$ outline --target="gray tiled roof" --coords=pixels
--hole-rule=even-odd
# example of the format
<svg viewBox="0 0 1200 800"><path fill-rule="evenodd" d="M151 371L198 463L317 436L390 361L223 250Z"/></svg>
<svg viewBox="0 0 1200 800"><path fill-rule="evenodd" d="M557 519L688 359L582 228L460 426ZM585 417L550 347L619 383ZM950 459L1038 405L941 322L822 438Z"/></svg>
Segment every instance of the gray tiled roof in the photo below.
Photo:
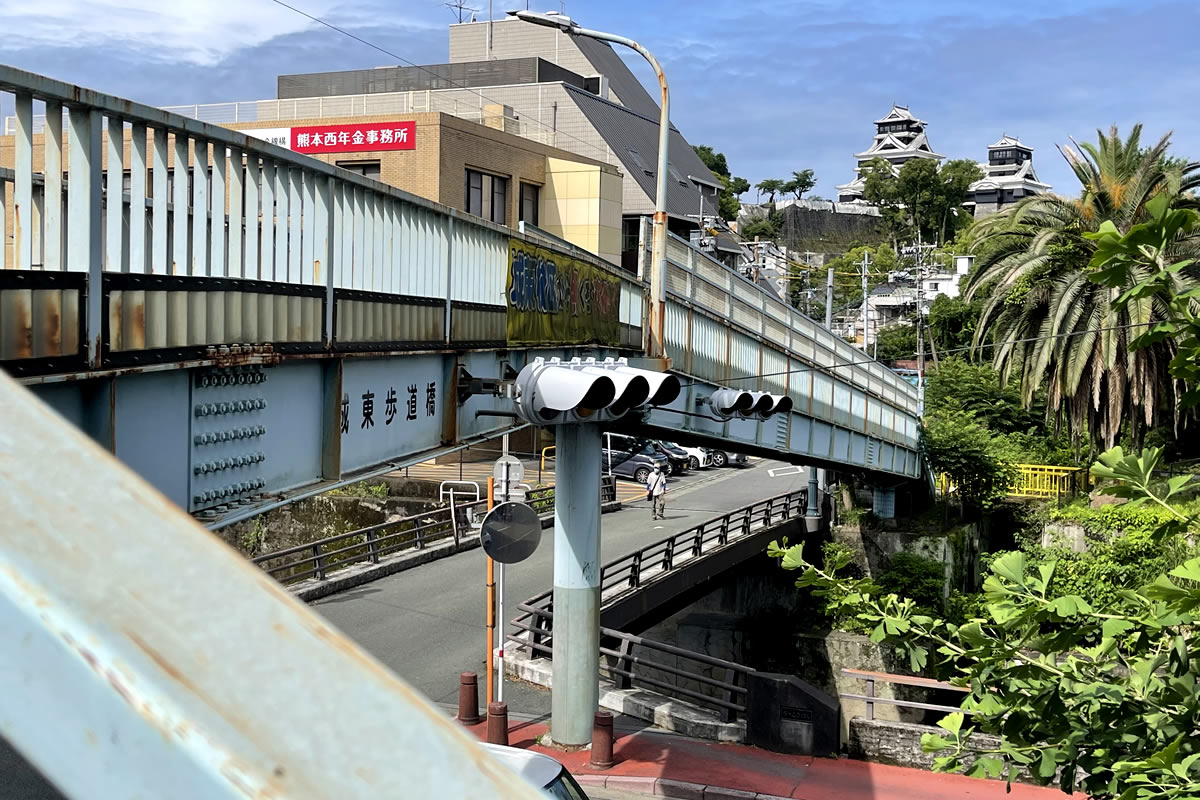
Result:
<svg viewBox="0 0 1200 800"><path fill-rule="evenodd" d="M565 85L567 92L620 161L623 171L635 180L652 207L656 192L656 175L659 130L657 105L652 118L572 86ZM707 168L678 130L672 125L668 155L678 177L669 173L667 183L667 211L671 216L695 218L700 202L696 184L688 179L689 174L714 183L720 182ZM712 193L705 193L705 214L716 214ZM638 163L630 150L638 152L642 163Z"/></svg>
<svg viewBox="0 0 1200 800"><path fill-rule="evenodd" d="M573 37L572 41L598 72L608 78L610 91L622 105L642 115L656 119L659 113L659 106L617 53L608 43L586 37Z"/></svg>

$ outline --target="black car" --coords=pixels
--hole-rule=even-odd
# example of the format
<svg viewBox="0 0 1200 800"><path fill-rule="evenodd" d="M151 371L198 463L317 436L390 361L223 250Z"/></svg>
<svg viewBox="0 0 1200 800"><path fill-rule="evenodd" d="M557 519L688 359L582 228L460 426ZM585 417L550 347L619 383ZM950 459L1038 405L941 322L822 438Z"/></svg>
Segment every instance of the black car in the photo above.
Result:
<svg viewBox="0 0 1200 800"><path fill-rule="evenodd" d="M647 444L661 455L668 459L671 469L667 474L683 475L690 466L690 458L686 451L671 444L651 439Z"/></svg>
<svg viewBox="0 0 1200 800"><path fill-rule="evenodd" d="M602 451L602 469L606 474L610 474L618 477L630 479L642 484L646 483L654 467L658 468L665 472L669 471L670 467L668 460L645 446L641 452L631 452L627 450L616 450L605 447Z"/></svg>
<svg viewBox="0 0 1200 800"><path fill-rule="evenodd" d="M680 449L667 445L660 441L637 438L622 434L609 433L605 435L605 446L614 451L634 452L653 457L659 460L665 460L666 466L665 471L667 475L680 475L687 471L688 463L688 455Z"/></svg>

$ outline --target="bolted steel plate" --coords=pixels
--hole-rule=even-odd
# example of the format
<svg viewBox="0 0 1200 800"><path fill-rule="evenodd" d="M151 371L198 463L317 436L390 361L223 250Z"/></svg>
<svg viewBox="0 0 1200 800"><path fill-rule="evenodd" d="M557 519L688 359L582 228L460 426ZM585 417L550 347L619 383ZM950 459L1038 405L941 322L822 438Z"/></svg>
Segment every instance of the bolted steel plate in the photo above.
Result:
<svg viewBox="0 0 1200 800"><path fill-rule="evenodd" d="M542 535L541 521L531 506L520 502L505 502L494 507L484 519L480 532L481 545L486 554L498 563L511 564L520 562L528 558L535 552Z"/></svg>
<svg viewBox="0 0 1200 800"><path fill-rule="evenodd" d="M524 479L525 471L523 463L514 456L505 455L495 461L493 475L496 483L520 484Z"/></svg>

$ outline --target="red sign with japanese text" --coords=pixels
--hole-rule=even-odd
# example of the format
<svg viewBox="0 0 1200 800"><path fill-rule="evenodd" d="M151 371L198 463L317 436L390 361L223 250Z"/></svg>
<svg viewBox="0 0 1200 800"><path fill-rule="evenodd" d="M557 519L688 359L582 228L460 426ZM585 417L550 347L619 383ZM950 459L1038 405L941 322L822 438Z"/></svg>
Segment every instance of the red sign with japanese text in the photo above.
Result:
<svg viewBox="0 0 1200 800"><path fill-rule="evenodd" d="M305 126L291 128L291 149L296 152L308 154L395 150L415 150L415 121L398 121L393 122L369 122L349 124Z"/></svg>

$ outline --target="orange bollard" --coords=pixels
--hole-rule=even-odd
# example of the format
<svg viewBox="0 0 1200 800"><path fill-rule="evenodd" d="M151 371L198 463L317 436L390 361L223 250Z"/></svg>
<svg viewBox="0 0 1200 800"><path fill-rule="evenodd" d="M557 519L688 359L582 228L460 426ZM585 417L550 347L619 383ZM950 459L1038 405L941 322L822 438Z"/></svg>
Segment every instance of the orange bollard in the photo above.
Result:
<svg viewBox="0 0 1200 800"><path fill-rule="evenodd" d="M487 705L487 743L509 746L508 729L507 704L503 702L492 702Z"/></svg>
<svg viewBox="0 0 1200 800"><path fill-rule="evenodd" d="M473 672L463 672L460 676L459 701L459 710L456 718L464 724L473 725L481 721L479 714L478 695L477 674Z"/></svg>
<svg viewBox="0 0 1200 800"><path fill-rule="evenodd" d="M602 770L611 768L615 764L613 752L614 746L613 717L611 713L606 711L596 711L594 717L594 726L589 766L594 769Z"/></svg>

